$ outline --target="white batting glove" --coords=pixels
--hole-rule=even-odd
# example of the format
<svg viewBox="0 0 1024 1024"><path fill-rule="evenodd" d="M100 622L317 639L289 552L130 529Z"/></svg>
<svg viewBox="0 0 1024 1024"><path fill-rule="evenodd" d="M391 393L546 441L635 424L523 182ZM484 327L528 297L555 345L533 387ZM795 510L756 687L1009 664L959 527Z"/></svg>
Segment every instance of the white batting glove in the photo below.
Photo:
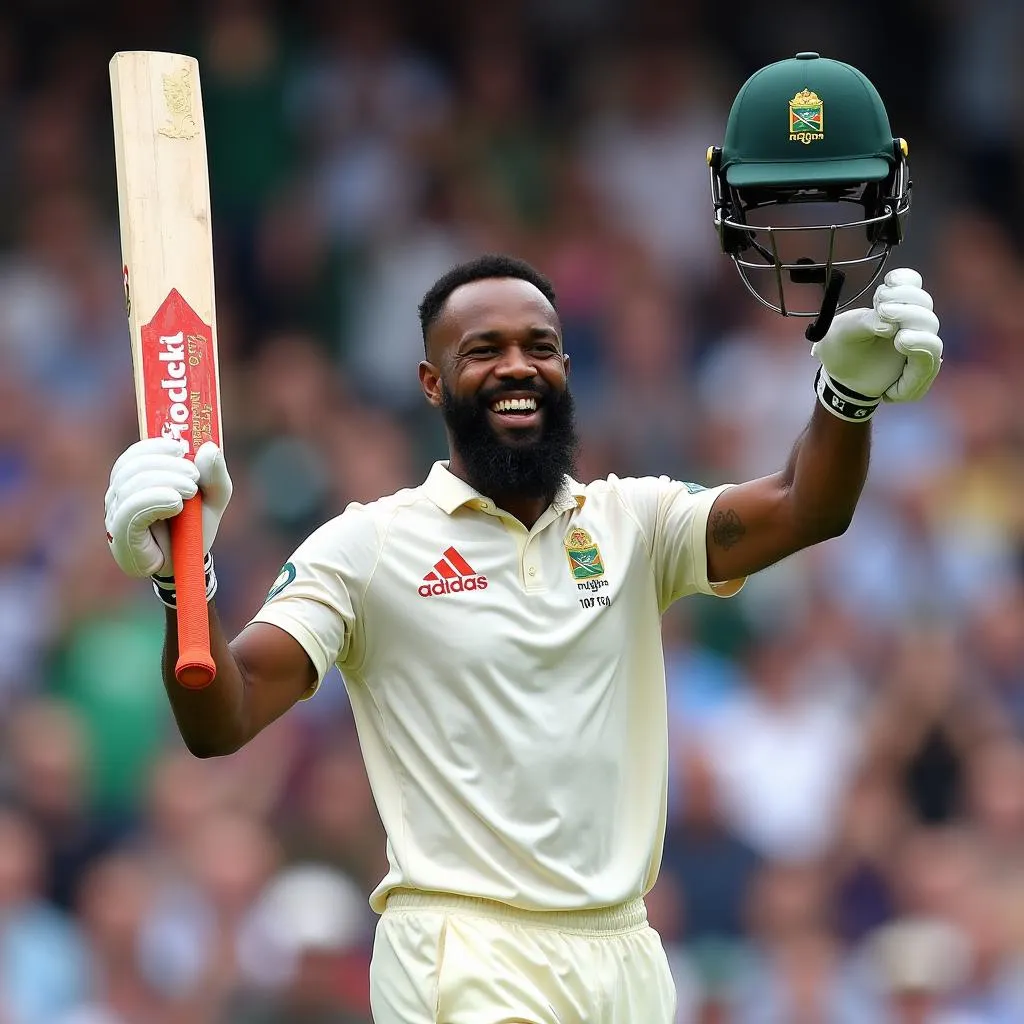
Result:
<svg viewBox="0 0 1024 1024"><path fill-rule="evenodd" d="M128 576L143 578L149 576L173 577L173 566L167 520L182 511L184 501L201 491L203 499L202 509L204 554L209 554L224 511L232 495L232 485L221 449L210 441L200 447L193 462L184 457L186 448L183 442L168 438L150 438L132 444L114 463L105 500L105 523L108 542L115 561Z"/></svg>
<svg viewBox="0 0 1024 1024"><path fill-rule="evenodd" d="M813 345L811 351L822 363L816 383L817 396L829 411L843 419L861 421L868 419L881 401L902 402L919 400L927 391L940 370L943 345L939 335L939 321L933 311L932 297L923 289L921 275L909 268L889 271L874 293L872 308L847 310L836 316L824 338Z"/></svg>

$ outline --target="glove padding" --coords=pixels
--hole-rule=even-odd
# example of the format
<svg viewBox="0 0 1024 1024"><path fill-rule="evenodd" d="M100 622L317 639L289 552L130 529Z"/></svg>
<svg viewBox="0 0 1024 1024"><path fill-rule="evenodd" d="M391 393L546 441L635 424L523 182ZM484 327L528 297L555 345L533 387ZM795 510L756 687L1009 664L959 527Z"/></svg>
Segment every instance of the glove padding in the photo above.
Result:
<svg viewBox="0 0 1024 1024"><path fill-rule="evenodd" d="M105 500L105 519L107 538L115 561L128 576L143 578L153 575L174 576L168 520L182 511L184 501L202 492L202 508L204 555L210 551L224 511L232 495L232 485L221 448L209 441L200 447L193 462L185 457L185 442L167 438L150 438L132 444L114 463Z"/></svg>
<svg viewBox="0 0 1024 1024"><path fill-rule="evenodd" d="M909 268L889 271L874 292L873 307L848 310L836 315L825 337L813 345L811 350L832 380L859 394L892 402L917 401L928 391L941 366L942 342L938 335L939 321L933 311L932 297L923 289L921 275Z"/></svg>

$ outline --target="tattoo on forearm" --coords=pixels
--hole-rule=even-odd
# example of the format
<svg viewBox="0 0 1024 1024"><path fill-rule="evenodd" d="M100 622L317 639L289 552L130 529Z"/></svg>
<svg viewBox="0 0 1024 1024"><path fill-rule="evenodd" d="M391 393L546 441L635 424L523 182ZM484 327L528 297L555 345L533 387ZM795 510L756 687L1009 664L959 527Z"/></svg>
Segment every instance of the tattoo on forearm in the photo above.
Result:
<svg viewBox="0 0 1024 1024"><path fill-rule="evenodd" d="M746 533L746 528L737 513L732 509L713 511L711 518L711 535L715 544L724 549L728 549L735 545Z"/></svg>

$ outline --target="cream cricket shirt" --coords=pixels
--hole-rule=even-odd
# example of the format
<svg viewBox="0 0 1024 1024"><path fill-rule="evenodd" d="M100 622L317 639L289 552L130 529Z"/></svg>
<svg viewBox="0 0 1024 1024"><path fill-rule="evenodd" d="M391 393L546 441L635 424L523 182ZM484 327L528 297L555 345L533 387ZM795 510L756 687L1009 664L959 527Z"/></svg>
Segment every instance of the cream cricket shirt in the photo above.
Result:
<svg viewBox="0 0 1024 1024"><path fill-rule="evenodd" d="M706 490L666 478L606 479L583 485L570 481L530 531L437 463L423 484L366 505L353 505L313 533L297 550L254 620L273 624L292 634L310 655L320 680L335 662L344 674L371 786L387 833L390 870L370 899L378 912L395 886L479 896L538 911L615 905L645 894L657 877L665 829L668 755L666 693L659 617L671 602L692 592L714 593L707 577L706 521L720 488Z"/></svg>

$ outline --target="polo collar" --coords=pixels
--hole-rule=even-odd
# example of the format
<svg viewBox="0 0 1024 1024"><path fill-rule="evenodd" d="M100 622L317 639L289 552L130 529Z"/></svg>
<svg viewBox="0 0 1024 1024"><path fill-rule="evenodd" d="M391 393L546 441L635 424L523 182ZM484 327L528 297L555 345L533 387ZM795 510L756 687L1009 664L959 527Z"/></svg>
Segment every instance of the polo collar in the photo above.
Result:
<svg viewBox="0 0 1024 1024"><path fill-rule="evenodd" d="M441 510L450 515L463 506L482 508L492 505L487 498L467 483L450 472L448 460L435 462L422 486L426 494ZM567 475L552 503L554 510L559 513L583 506L586 499L585 486Z"/></svg>

